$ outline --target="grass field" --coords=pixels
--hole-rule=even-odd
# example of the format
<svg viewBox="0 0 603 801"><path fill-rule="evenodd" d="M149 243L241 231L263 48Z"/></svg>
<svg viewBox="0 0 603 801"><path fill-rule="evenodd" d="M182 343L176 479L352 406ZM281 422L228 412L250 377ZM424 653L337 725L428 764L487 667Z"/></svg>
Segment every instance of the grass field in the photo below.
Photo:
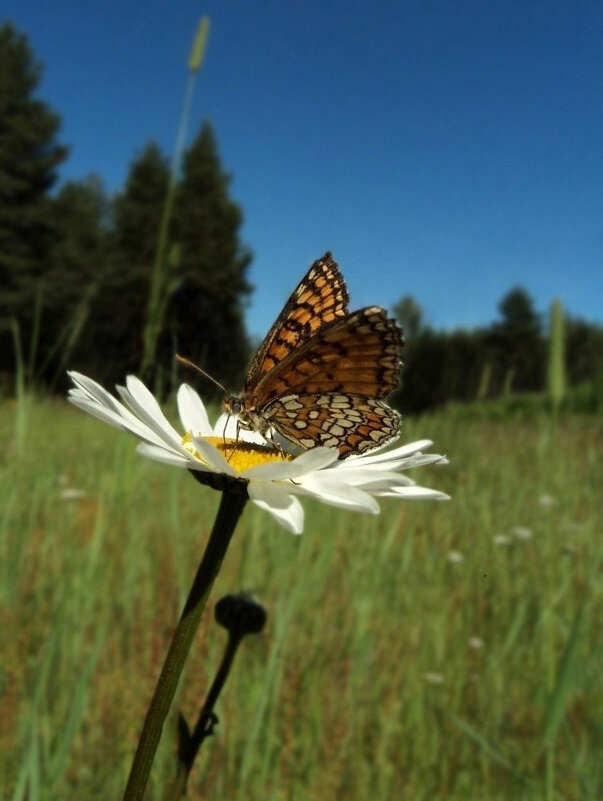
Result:
<svg viewBox="0 0 603 801"><path fill-rule="evenodd" d="M600 799L603 795L600 761L603 745L601 531L602 429L594 418L538 419L525 423L473 421L444 413L405 422L404 440L431 437L452 464L419 469L414 478L453 495L450 503L383 501L379 517L357 515L306 502L306 531L300 538L287 534L256 508L246 508L195 643L176 705L192 720L220 658L226 635L213 621L213 604L223 594L250 588L267 607L270 621L261 635L246 639L217 710L220 720L215 736L204 745L191 779L190 798L265 801L489 799ZM218 496L182 471L148 462L135 454L135 441L59 401L0 406L0 433L4 458L0 488L0 796L11 801L119 799L152 690L217 507ZM173 773L174 715L155 763L148 799L160 799L165 782ZM70 487L86 491L78 501L61 497Z"/></svg>

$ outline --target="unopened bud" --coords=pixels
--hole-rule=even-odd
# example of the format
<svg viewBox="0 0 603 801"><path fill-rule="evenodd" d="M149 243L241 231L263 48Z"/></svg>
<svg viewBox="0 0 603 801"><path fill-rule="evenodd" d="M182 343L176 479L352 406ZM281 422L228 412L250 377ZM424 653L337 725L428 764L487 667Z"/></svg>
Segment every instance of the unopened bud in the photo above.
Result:
<svg viewBox="0 0 603 801"><path fill-rule="evenodd" d="M237 595L226 595L217 602L215 609L215 617L217 622L228 630L230 634L241 636L246 634L257 633L261 632L267 619L267 613L263 606L257 602L247 593L241 593Z"/></svg>

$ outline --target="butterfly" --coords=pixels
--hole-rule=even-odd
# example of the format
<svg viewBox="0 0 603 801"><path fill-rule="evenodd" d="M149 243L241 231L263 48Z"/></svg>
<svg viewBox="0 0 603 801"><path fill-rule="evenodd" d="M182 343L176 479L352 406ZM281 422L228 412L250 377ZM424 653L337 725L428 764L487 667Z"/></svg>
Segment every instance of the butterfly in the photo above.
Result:
<svg viewBox="0 0 603 801"><path fill-rule="evenodd" d="M226 394L222 408L237 417L240 428L256 431L270 441L273 430L296 446L306 449L322 446L338 448L340 459L352 454L360 454L385 443L397 434L401 416L381 400L398 385L401 366L400 355L402 336L399 326L381 307L373 306L348 312L349 297L343 277L331 254L327 253L312 265L290 297L253 358L241 394Z"/></svg>

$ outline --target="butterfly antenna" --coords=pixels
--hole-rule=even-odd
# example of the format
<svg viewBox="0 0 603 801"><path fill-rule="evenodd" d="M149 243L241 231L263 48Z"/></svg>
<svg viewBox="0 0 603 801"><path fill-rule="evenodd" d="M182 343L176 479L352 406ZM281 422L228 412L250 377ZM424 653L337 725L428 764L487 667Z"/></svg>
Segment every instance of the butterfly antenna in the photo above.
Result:
<svg viewBox="0 0 603 801"><path fill-rule="evenodd" d="M221 389L224 393L228 395L228 390L218 381L200 367L184 357L177 354L175 356L176 361L197 371Z"/></svg>
<svg viewBox="0 0 603 801"><path fill-rule="evenodd" d="M228 413L224 425L222 437L223 437L223 445L225 453L226 453L226 431L230 417L230 413ZM235 445L230 455L227 460L228 461L229 461L236 448L236 443L235 441Z"/></svg>

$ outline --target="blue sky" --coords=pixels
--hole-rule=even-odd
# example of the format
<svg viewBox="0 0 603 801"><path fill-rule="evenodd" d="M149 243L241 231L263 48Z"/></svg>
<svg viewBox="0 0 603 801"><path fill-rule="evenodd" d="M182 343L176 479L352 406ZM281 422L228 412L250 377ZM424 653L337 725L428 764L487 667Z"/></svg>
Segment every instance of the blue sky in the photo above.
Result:
<svg viewBox="0 0 603 801"><path fill-rule="evenodd" d="M429 322L437 328L469 327L493 320L501 297L514 285L523 284L543 311L553 297L561 297L570 313L603 323L603 4L592 1L384 0L371 4L349 0L267 0L261 3L169 1L19 0L9 17L28 35L35 54L46 66L39 94L63 117L62 139L72 150L60 176L67 180L98 172L110 192L120 189L132 159L151 138L172 154L185 86L187 60L198 19L206 13L212 21L206 60L198 82L189 135L208 117L216 129L223 166L233 175L232 194L244 209L243 240L256 254L249 275L256 288L247 315L249 332L261 337L310 263L329 248L342 266L354 307L372 304L390 306L405 293L417 297Z"/></svg>

